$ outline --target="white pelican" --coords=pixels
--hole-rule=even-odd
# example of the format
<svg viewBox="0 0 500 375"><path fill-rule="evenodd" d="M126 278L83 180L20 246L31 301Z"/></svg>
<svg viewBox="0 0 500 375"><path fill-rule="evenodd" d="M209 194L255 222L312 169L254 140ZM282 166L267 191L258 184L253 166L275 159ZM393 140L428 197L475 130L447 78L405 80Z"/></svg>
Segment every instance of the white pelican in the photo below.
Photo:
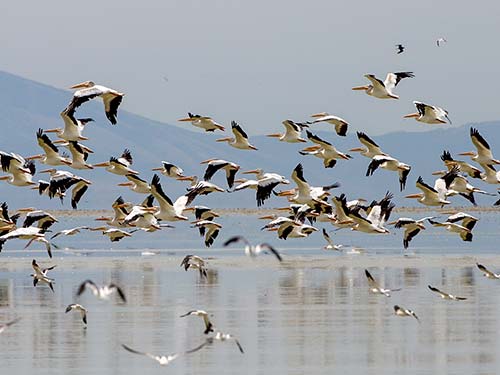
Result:
<svg viewBox="0 0 500 375"><path fill-rule="evenodd" d="M466 300L468 298L455 296L454 295L443 292L437 288L433 287L430 285L428 285L428 288L432 291L438 294L443 299L458 301L462 300Z"/></svg>
<svg viewBox="0 0 500 375"><path fill-rule="evenodd" d="M393 305L395 306L393 307L395 315L404 317L407 316L414 317L420 324L420 321L414 311L407 309L401 307L397 305Z"/></svg>
<svg viewBox="0 0 500 375"><path fill-rule="evenodd" d="M118 108L122 101L124 94L110 88L101 85L97 85L90 81L87 81L71 86L72 89L81 89L75 92L74 92L72 100L68 106L66 112L72 112L82 104L96 97L101 97L103 101L106 115L111 124L115 125L117 122L116 117Z"/></svg>
<svg viewBox="0 0 500 375"><path fill-rule="evenodd" d="M375 156L380 155L388 156L380 149L377 143L376 143L364 133L358 131L357 136L359 140L365 147L355 148L348 150L354 152L360 152L364 156L371 159Z"/></svg>
<svg viewBox="0 0 500 375"><path fill-rule="evenodd" d="M210 117L206 116L195 115L191 113L188 113L189 118L184 118L177 121L186 122L190 122L194 126L203 129L207 132L213 132L216 130L226 131L224 127L216 122Z"/></svg>
<svg viewBox="0 0 500 375"><path fill-rule="evenodd" d="M257 148L250 144L248 140L248 136L244 130L235 121L231 121L231 126L234 137L228 137L222 138L215 140L218 142L227 142L231 146L238 149L249 150L257 150Z"/></svg>
<svg viewBox="0 0 500 375"><path fill-rule="evenodd" d="M336 130L337 135L342 136L346 136L348 128L348 122L341 118L337 116L331 115L326 112L322 112L311 115L316 120L311 121L312 124L322 122L326 122L334 126L335 132Z"/></svg>
<svg viewBox="0 0 500 375"><path fill-rule="evenodd" d="M396 159L390 156L384 155L377 155L372 158L367 170L366 176L371 176L378 167L392 171L398 172L399 177L400 191L404 190L405 188L407 177L411 170L411 166L407 164L403 163Z"/></svg>
<svg viewBox="0 0 500 375"><path fill-rule="evenodd" d="M155 207L146 207L142 205L133 206L129 214L124 218L123 224L132 226L143 229L148 232L155 231L161 229L155 214L157 210Z"/></svg>
<svg viewBox="0 0 500 375"><path fill-rule="evenodd" d="M425 230L426 228L423 223L424 221L429 219L433 219L433 217L424 217L424 218L417 220L410 218L400 218L388 224L392 225L396 228L404 228L403 243L404 249L407 249L411 240L422 230Z"/></svg>
<svg viewBox="0 0 500 375"><path fill-rule="evenodd" d="M32 262L32 267L35 273L30 275L33 279L33 286L37 286L38 282L41 282L47 284L54 293L53 283L56 281L53 279L48 277L47 274L48 272L56 267L56 265L46 268L42 269L37 263L35 259L33 259Z"/></svg>
<svg viewBox="0 0 500 375"><path fill-rule="evenodd" d="M459 234L462 240L468 242L472 241L473 237L473 235L471 229L465 227L465 226L451 222L447 221L442 223L429 219L429 223L436 227L443 227L450 232Z"/></svg>
<svg viewBox="0 0 500 375"><path fill-rule="evenodd" d="M6 153L0 151L0 163L3 171L12 175L8 176L1 176L0 180L6 180L10 184L16 186L30 186L37 184L31 180L36 172L36 168L35 163L31 160L25 160L22 156L12 153Z"/></svg>
<svg viewBox="0 0 500 375"><path fill-rule="evenodd" d="M453 159L449 151L444 150L442 156L441 154L441 159L444 163L446 167L450 170L456 165L460 170L462 172L467 174L473 178L481 178L481 170L467 163L468 162Z"/></svg>
<svg viewBox="0 0 500 375"><path fill-rule="evenodd" d="M129 168L133 164L133 159L129 149L125 149L122 154L119 158L111 157L108 162L99 163L94 165L94 167L106 167L106 170L112 173L119 175L136 174L140 173Z"/></svg>
<svg viewBox="0 0 500 375"><path fill-rule="evenodd" d="M328 233L324 227L322 230L323 237L327 243L326 247L325 245L324 248L326 250L330 250L343 251L341 250L343 246L344 245L338 244L336 246Z"/></svg>
<svg viewBox="0 0 500 375"><path fill-rule="evenodd" d="M17 318L13 320L6 323L4 323L0 324L0 334L6 330L7 328L16 323L20 321L21 319L22 318Z"/></svg>
<svg viewBox="0 0 500 375"><path fill-rule="evenodd" d="M79 143L75 141L69 141L67 146L72 156L71 162L69 166L75 169L93 169L94 167L86 162L89 154L88 149Z"/></svg>
<svg viewBox="0 0 500 375"><path fill-rule="evenodd" d="M244 251L246 256L255 257L261 253L265 253L269 250L281 263L282 259L278 251L276 250L270 245L266 243L262 243L255 246L252 246L248 240L242 236L235 236L228 239L223 245L225 247L233 243L238 242L243 242L245 245Z"/></svg>
<svg viewBox="0 0 500 375"><path fill-rule="evenodd" d="M207 248L211 246L218 235L220 230L222 227L222 225L212 221L208 220L198 220L194 222L192 222L193 226L197 228L204 227L206 231L205 236L204 243Z"/></svg>
<svg viewBox="0 0 500 375"><path fill-rule="evenodd" d="M71 160L67 157L60 155L58 149L46 134L43 133L43 129L39 128L37 132L37 137L38 145L44 150L44 154L35 155L30 157L26 158L27 160L40 159L41 163L53 166L64 165L70 165L72 164Z"/></svg>
<svg viewBox="0 0 500 375"><path fill-rule="evenodd" d="M247 171L241 173L246 174L256 174L257 180L247 180L243 182L234 188L233 191L236 191L248 188L257 190L256 194L257 206L263 205L266 200L270 197L274 188L281 184L288 184L290 183L285 177L275 173L264 173L262 169L255 169Z"/></svg>
<svg viewBox="0 0 500 375"><path fill-rule="evenodd" d="M123 227L123 221L129 213L127 208L129 205L124 202L123 198L120 196L113 202L112 206L111 206L114 212L114 217L101 217L94 219L97 221L105 221L107 225L115 227Z"/></svg>
<svg viewBox="0 0 500 375"><path fill-rule="evenodd" d="M204 180L209 181L218 170L224 169L226 173L226 178L229 189L233 187L234 183L235 175L241 167L237 164L225 160L219 159L209 159L204 161L199 164L207 164L207 168L204 175Z"/></svg>
<svg viewBox="0 0 500 375"><path fill-rule="evenodd" d="M201 278L205 277L206 278L208 277L207 272L207 270L205 266L205 262L201 257L194 255L186 255L183 259L180 265L182 267L184 267L185 271L187 271L191 268L196 270L196 268L199 272Z"/></svg>
<svg viewBox="0 0 500 375"><path fill-rule="evenodd" d="M415 118L416 121L428 124L441 124L452 123L448 116L448 111L436 106L429 105L418 101L413 101L414 104L418 112L409 114L404 116L404 118Z"/></svg>
<svg viewBox="0 0 500 375"><path fill-rule="evenodd" d="M151 184L151 193L159 203L160 208L155 214L156 218L163 221L171 221L188 220L189 217L183 216L183 212L187 205L194 199L196 192L192 191L187 194L180 197L173 203L171 199L165 194L160 183L160 178L156 173L153 177Z"/></svg>
<svg viewBox="0 0 500 375"><path fill-rule="evenodd" d="M83 324L87 324L87 309L85 308L80 304L78 304L74 303L67 306L65 310L65 313L67 313L73 310L78 311L80 312L82 320L85 323Z"/></svg>
<svg viewBox="0 0 500 375"><path fill-rule="evenodd" d="M42 242L45 244L47 252L50 258L52 258L51 248L49 241L45 237L44 230L40 228L34 227L28 227L24 228L18 228L4 235L0 236L0 251L7 240L13 239L17 239L30 240L25 248L29 246L33 240L34 241Z"/></svg>
<svg viewBox="0 0 500 375"><path fill-rule="evenodd" d="M371 74L366 74L365 77L371 81L371 85L355 87L354 86L353 90L361 90L365 91L369 95L381 99L399 99L399 96L395 95L392 91L398 84L402 79L407 78L413 78L414 76L413 72L399 72L395 73L388 73L384 82L377 78Z"/></svg>
<svg viewBox="0 0 500 375"><path fill-rule="evenodd" d="M225 192L224 189L214 184L207 181L198 181L198 177L194 176L188 176L184 177L178 178L180 181L187 180L192 181L192 185L188 189L189 192L196 191L196 195L207 195L211 193L218 192Z"/></svg>
<svg viewBox="0 0 500 375"><path fill-rule="evenodd" d="M371 274L366 268L365 270L365 274L367 278L370 289L370 292L376 294L381 294L390 297L390 293L396 291L400 291L401 289L402 288L392 289L386 289L380 286L380 284L376 282L372 275Z"/></svg>
<svg viewBox="0 0 500 375"><path fill-rule="evenodd" d="M62 230L54 234L50 239L53 239L57 237L62 235L67 236L71 236L79 233L83 230L87 230L90 229L89 227L85 226L78 226L80 227L69 228L71 229Z"/></svg>
<svg viewBox="0 0 500 375"><path fill-rule="evenodd" d="M307 237L318 229L310 225L305 224L297 221L293 219L283 217L279 217L266 225L261 229L266 229L269 231L277 231L279 240L280 239L286 240L288 238L303 238Z"/></svg>
<svg viewBox="0 0 500 375"><path fill-rule="evenodd" d="M108 228L104 226L102 227L90 228L90 230L95 231L102 231L102 234L108 236L111 242L117 242L126 237L131 237L134 231L129 232L116 228Z"/></svg>
<svg viewBox="0 0 500 375"><path fill-rule="evenodd" d="M203 343L197 347L189 351L188 353L191 353L200 349L207 345L211 345L216 341L221 341L221 342L225 341L234 340L234 341L238 348L241 353L244 354L244 351L241 345L237 339L233 335L225 333L220 332L216 332L214 336L207 338L204 343Z"/></svg>
<svg viewBox="0 0 500 375"><path fill-rule="evenodd" d="M57 133L57 136L62 139L68 141L79 141L88 140L88 138L83 136L82 133L86 124L90 122L95 121L91 118L86 118L76 119L74 116L74 110L70 111L66 109L60 113L65 125L64 129L58 128L44 130L44 133Z"/></svg>
<svg viewBox="0 0 500 375"><path fill-rule="evenodd" d="M484 173L481 174L481 179L485 182L489 184L500 184L500 171L496 171L496 170L493 165L484 165Z"/></svg>
<svg viewBox="0 0 500 375"><path fill-rule="evenodd" d="M323 159L323 163L325 168L331 168L335 166L337 161L343 159L348 161L351 157L350 155L340 152L330 143L322 139L318 136L306 130L307 138L317 145L305 148L301 151L298 152L302 155L312 155L317 157Z"/></svg>
<svg viewBox="0 0 500 375"><path fill-rule="evenodd" d="M98 298L106 300L110 298L111 294L116 292L120 298L125 304L126 298L124 293L120 287L113 283L108 284L101 287L99 287L91 280L88 279L80 284L77 292L77 296L80 296L88 287L93 295Z"/></svg>
<svg viewBox="0 0 500 375"><path fill-rule="evenodd" d="M44 211L40 210L34 210L30 208L28 209L22 209L18 211L23 212L27 212L25 219L23 223L23 228L31 227L35 223L37 223L37 227L45 231L51 227L54 223L58 221L54 216Z"/></svg>
<svg viewBox="0 0 500 375"><path fill-rule="evenodd" d="M77 206L83 195L88 189L89 185L91 184L88 180L82 179L81 179L74 184L72 191L71 205L73 209L77 209Z"/></svg>
<svg viewBox="0 0 500 375"><path fill-rule="evenodd" d="M446 222L453 223L461 222L461 225L466 228L470 230L472 230L479 219L469 214L462 212L457 212L449 216L446 220Z"/></svg>
<svg viewBox="0 0 500 375"><path fill-rule="evenodd" d="M305 142L307 141L300 136L304 127L310 127L304 123L297 123L291 120L286 120L282 122L282 123L285 128L285 133L281 134L282 133L277 133L266 135L269 137L279 138L280 141L291 143Z"/></svg>
<svg viewBox="0 0 500 375"><path fill-rule="evenodd" d="M477 204L475 200L474 193L483 194L493 196L495 195L475 187L469 183L466 177L461 175L457 173L457 174L449 185L448 190L446 194L448 196L459 194L471 202L475 207ZM444 175L447 174L443 171L433 172L433 175ZM454 168L456 168L457 172L460 170L458 166Z"/></svg>
<svg viewBox="0 0 500 375"><path fill-rule="evenodd" d="M348 215L356 223L352 226L351 230L359 231L371 234L383 234L390 233L384 226L385 222L388 220L395 205L391 201L393 196L391 193L387 192L384 198L379 201L373 201L369 208L367 217L365 218L360 215L359 211L359 207L355 209L350 209Z"/></svg>
<svg viewBox="0 0 500 375"><path fill-rule="evenodd" d="M184 177L183 173L183 169L171 163L166 161L162 161L162 167L154 168L151 170L156 171L160 171L164 176L174 178Z"/></svg>
<svg viewBox="0 0 500 375"><path fill-rule="evenodd" d="M194 211L195 215L196 220L210 220L210 221L217 217L221 216L220 215L208 207L204 206L196 206L185 209Z"/></svg>
<svg viewBox="0 0 500 375"><path fill-rule="evenodd" d="M54 198L52 197L64 195L68 189L73 186L71 206L76 209L79 201L88 188L88 186L92 184L92 182L79 176L67 171L53 169L49 169L39 172L42 173L49 173L51 176L48 189L49 198Z"/></svg>
<svg viewBox="0 0 500 375"><path fill-rule="evenodd" d="M332 221L333 225L339 228L347 228L352 227L355 223L353 219L348 216L349 211L349 207L347 205L347 200L345 194L341 194L340 196L336 196L331 199L335 207L335 215Z"/></svg>
<svg viewBox="0 0 500 375"><path fill-rule="evenodd" d="M9 215L9 213L8 206L6 202L3 202L0 206L1 211L0 216L0 224L3 225L7 224L8 225L16 225L18 220L20 216L19 212L13 215Z"/></svg>
<svg viewBox="0 0 500 375"><path fill-rule="evenodd" d="M477 152L472 151L460 153L460 155L470 156L471 159L479 164L485 168L489 165L500 164L500 160L494 159L491 151L490 146L487 141L483 138L477 129L471 127L470 132L470 136L473 144L476 148Z"/></svg>
<svg viewBox="0 0 500 375"><path fill-rule="evenodd" d="M130 181L118 184L118 186L126 186L130 188L130 190L131 190L137 193L144 194L150 194L151 192L151 186L144 180L137 175L135 174L128 174L124 176Z"/></svg>
<svg viewBox="0 0 500 375"><path fill-rule="evenodd" d="M500 274L497 274L487 269L484 265L477 263L476 262L477 267L482 271L485 277L492 279L500 279Z"/></svg>
<svg viewBox="0 0 500 375"><path fill-rule="evenodd" d="M204 334L209 334L210 332L214 332L214 327L212 323L209 318L209 314L206 311L202 310L191 310L184 314L179 317L196 316L200 317L203 319L205 326Z"/></svg>
<svg viewBox="0 0 500 375"><path fill-rule="evenodd" d="M437 190L433 188L424 182L421 176L419 176L416 183L416 187L422 191L422 193L406 195L405 198L418 198L419 203L429 206L441 206L452 203L446 200L446 189L442 190Z"/></svg>

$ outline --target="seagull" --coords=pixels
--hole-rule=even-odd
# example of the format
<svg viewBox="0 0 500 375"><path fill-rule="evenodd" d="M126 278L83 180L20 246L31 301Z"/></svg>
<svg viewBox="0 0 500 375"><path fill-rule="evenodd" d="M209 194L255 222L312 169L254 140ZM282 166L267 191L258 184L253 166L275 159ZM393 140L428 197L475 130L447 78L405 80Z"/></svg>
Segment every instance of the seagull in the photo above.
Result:
<svg viewBox="0 0 500 375"><path fill-rule="evenodd" d="M414 76L413 72L399 72L395 73L388 73L384 82L377 78L371 74L366 74L365 77L370 80L372 84L364 86L355 87L351 90L361 90L365 91L369 95L381 99L399 99L399 96L395 95L392 91L398 84L402 79L407 78L413 78Z"/></svg>
<svg viewBox="0 0 500 375"><path fill-rule="evenodd" d="M402 288L392 289L385 289L380 286L375 280L368 270L366 268L365 270L365 274L367 278L370 289L371 292L375 294L382 294L388 297L390 297L390 293L396 291L400 291L401 289Z"/></svg>
<svg viewBox="0 0 500 375"><path fill-rule="evenodd" d="M436 42L437 46L439 47L445 43L447 43L447 40L445 38L441 37L437 39Z"/></svg>
<svg viewBox="0 0 500 375"><path fill-rule="evenodd" d="M35 273L30 275L31 276L33 277L33 286L36 287L39 281L48 284L51 290L54 292L53 284L55 280L48 277L47 276L48 271L52 270L57 266L55 265L47 268L41 269L39 265L37 263L35 259L33 259L32 262L32 267Z"/></svg>
<svg viewBox="0 0 500 375"><path fill-rule="evenodd" d="M53 239L61 235L67 236L71 236L80 233L82 230L86 230L90 229L89 227L85 226L81 226L73 228L70 229L62 230L54 234L50 239Z"/></svg>
<svg viewBox="0 0 500 375"><path fill-rule="evenodd" d="M0 324L0 334L4 332L7 328L16 323L20 321L21 319L22 318L17 318L11 321L6 323Z"/></svg>
<svg viewBox="0 0 500 375"><path fill-rule="evenodd" d="M100 287L99 287L92 281L88 279L81 283L79 287L77 292L77 296L80 296L85 290L88 287L91 291L93 295L100 299L109 299L110 295L116 292L124 303L126 302L126 298L124 293L120 287L113 283Z"/></svg>
<svg viewBox="0 0 500 375"><path fill-rule="evenodd" d="M203 320L205 325L205 329L204 334L209 334L210 332L214 332L213 325L209 319L209 316L207 312L203 310L191 310L184 314L179 317L196 316L201 317Z"/></svg>
<svg viewBox="0 0 500 375"><path fill-rule="evenodd" d="M183 118L177 121L186 122L190 122L194 126L202 129L208 132L213 132L216 130L225 131L225 128L221 125L214 121L211 117L192 114L193 113L188 113L188 118Z"/></svg>
<svg viewBox="0 0 500 375"><path fill-rule="evenodd" d="M140 352L133 349L123 344L120 345L126 350L132 353L146 356L156 361L162 366L163 366L167 365L180 356L180 354L176 353L171 354L166 356L162 355L162 356L152 354L145 352Z"/></svg>
<svg viewBox="0 0 500 375"><path fill-rule="evenodd" d="M207 278L207 271L205 267L205 262L201 257L194 255L186 255L183 259L180 265L182 267L184 267L185 271L189 271L187 270L191 268L194 269L198 269L200 276L200 277L204 277Z"/></svg>
<svg viewBox="0 0 500 375"><path fill-rule="evenodd" d="M228 142L229 145L235 148L245 150L257 150L257 148L249 143L248 136L244 130L235 121L231 121L231 126L234 137L228 137L222 138L215 140L218 142Z"/></svg>
<svg viewBox="0 0 500 375"><path fill-rule="evenodd" d="M487 269L484 265L477 263L476 262L477 267L483 272L484 276L490 279L500 279L500 274L497 274Z"/></svg>
<svg viewBox="0 0 500 375"><path fill-rule="evenodd" d="M184 177L183 173L183 169L167 161L162 161L162 167L154 168L151 170L156 171L160 171L164 176L174 178Z"/></svg>
<svg viewBox="0 0 500 375"><path fill-rule="evenodd" d="M340 244L336 245L333 242L327 231L323 228L322 232L323 236L323 237L327 243L326 247L325 245L324 248L326 250L330 250L343 251L340 249L344 246Z"/></svg>
<svg viewBox="0 0 500 375"><path fill-rule="evenodd" d="M420 324L420 321L416 314L411 310L403 308L397 305L394 305L394 309L395 315L404 317L405 316L410 316L414 317Z"/></svg>
<svg viewBox="0 0 500 375"><path fill-rule="evenodd" d="M205 342L200 345L192 350L190 352L198 350L204 347L204 346L213 344L216 341L221 341L221 342L230 340L234 340L239 350L242 354L244 354L244 350L239 342L233 335L220 332L217 332L214 336L206 338Z"/></svg>
<svg viewBox="0 0 500 375"><path fill-rule="evenodd" d="M73 310L81 312L80 313L84 324L87 324L87 309L82 306L82 305L74 303L75 304L71 304L66 307L65 313L67 313Z"/></svg>
<svg viewBox="0 0 500 375"><path fill-rule="evenodd" d="M72 112L82 104L96 97L101 97L103 101L106 116L111 124L115 125L117 122L116 117L118 108L122 101L124 94L110 88L101 85L97 85L91 81L86 81L81 83L71 86L72 89L81 89L74 93L71 101L66 110L66 112Z"/></svg>
<svg viewBox="0 0 500 375"><path fill-rule="evenodd" d="M281 263L282 259L278 251L276 250L270 245L266 243L262 243L255 246L252 246L246 238L242 236L235 236L228 239L223 245L225 247L233 243L238 242L243 242L245 245L244 252L245 250L245 255L252 257L256 257L259 253L265 253L269 250Z"/></svg>
<svg viewBox="0 0 500 375"><path fill-rule="evenodd" d="M221 228L222 228L222 225L209 220L199 220L195 221L190 224L195 224L191 227L201 228L199 227L204 227L206 231L205 236L205 241L204 239L205 245L206 247L210 247L213 243L214 241L217 237Z"/></svg>
<svg viewBox="0 0 500 375"><path fill-rule="evenodd" d="M337 116L332 115L326 112L322 112L311 115L315 119L309 123L313 124L321 122L326 122L334 126L335 132L336 130L337 135L342 136L346 136L349 125L347 121Z"/></svg>
<svg viewBox="0 0 500 375"><path fill-rule="evenodd" d="M406 47L401 44L397 44L395 45L397 48L397 54L400 54L404 52L405 48Z"/></svg>
<svg viewBox="0 0 500 375"><path fill-rule="evenodd" d="M455 296L444 292L430 285L428 285L428 288L432 291L438 294L439 294L442 299L453 300L457 301L461 300L465 300L468 298Z"/></svg>
<svg viewBox="0 0 500 375"><path fill-rule="evenodd" d="M266 135L269 137L279 138L280 141L291 143L306 142L306 140L301 137L302 130L306 127L310 127L305 123L297 123L291 120L284 120L282 123L285 128L285 133L281 134L282 133L277 133Z"/></svg>
<svg viewBox="0 0 500 375"><path fill-rule="evenodd" d="M403 116L405 118L415 118L416 121L428 124L441 124L452 123L448 116L448 111L436 106L429 105L418 101L413 101L414 104L418 112L414 113Z"/></svg>

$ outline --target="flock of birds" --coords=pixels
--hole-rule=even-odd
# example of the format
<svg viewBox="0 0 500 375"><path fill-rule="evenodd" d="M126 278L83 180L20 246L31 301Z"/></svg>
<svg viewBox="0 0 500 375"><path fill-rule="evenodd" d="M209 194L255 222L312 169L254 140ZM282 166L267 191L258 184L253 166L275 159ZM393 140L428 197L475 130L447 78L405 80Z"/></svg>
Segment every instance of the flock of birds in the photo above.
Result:
<svg viewBox="0 0 500 375"><path fill-rule="evenodd" d="M100 97L103 101L106 117L112 125L117 123L118 108L124 96L122 92L88 81L72 86L75 91L68 106L60 113L65 127L54 129L38 129L36 136L43 153L27 157L11 152L0 151L0 165L5 175L0 178L15 186L32 188L42 195L63 200L71 189L71 205L75 210L92 182L69 171L53 168L40 171L51 175L48 180L32 181L37 169L35 161L51 167L67 167L77 170L89 170L100 167L127 180L118 185L128 187L134 192L147 197L139 204L127 203L119 196L112 204L113 216L96 218L106 224L98 227L84 226L62 230L47 238L51 226L58 221L51 213L31 208L22 208L10 215L7 203L2 203L0 219L0 250L5 242L12 239L29 240L26 247L35 242L45 243L48 254L52 258L51 241L60 236L72 236L87 230L101 232L114 242L130 236L136 231L154 232L170 226L171 222L190 220L187 214L193 211L195 218L191 226L198 229L206 247L213 245L223 226L215 221L220 214L205 206L191 204L201 196L209 194L254 190L257 207L262 206L272 195L288 200L289 206L277 209L287 214L260 217L269 220L261 229L277 233L278 239L304 238L317 231L314 223L323 223L341 229L349 229L372 235L389 233L386 224L403 229L403 248L408 248L411 241L428 223L458 234L463 241L473 241L472 230L479 219L467 213L454 211L442 222L431 216L418 219L404 218L389 222L393 207L393 194L388 192L378 200L348 200L345 194L332 195L331 191L341 185L313 186L307 181L302 163L292 170L290 180L279 174L257 169L241 172L255 175L255 179L237 178L241 166L234 162L215 158L200 161L206 167L203 178L184 175L183 168L163 160L162 166L153 169L166 177L189 182L185 194L172 200L162 188L160 176L156 173L149 182L140 177L138 171L132 169L133 157L129 149L103 163L88 164L88 156L94 151L83 143L89 139L82 134L86 125L94 119L76 117L76 110L87 101ZM471 158L475 165L456 159L446 149L441 157L446 169L435 173L439 176L431 187L420 175L414 185L421 193L405 195L428 207L442 207L451 204L450 197L461 196L476 205L474 194L495 195L472 185L468 179L477 179L489 184L500 184L500 174L494 167L500 163L494 156L487 141L476 128L470 128L470 138L477 151L460 153ZM267 135L288 143L313 143L300 151L301 155L318 157L326 168L333 168L339 162L347 162L352 156L336 149L333 144L310 131L311 126L318 123L330 123L338 136L346 136L350 124L346 120L325 112L312 114L310 122L283 121L284 132ZM404 191L412 166L388 154L365 133L357 131L360 147L349 149L369 159L366 176L371 176L380 168L397 173L400 190ZM242 354L244 350L235 336L215 330L207 312L193 309L181 317L196 316L203 318L207 338L197 347L182 353L160 356L135 350L123 343L123 348L132 353L146 356L166 365L181 355L195 352L217 341L234 341ZM364 75L370 84L352 88L378 99L400 99L393 91L402 80L416 77L412 72L391 72L382 80L371 74ZM403 116L427 124L451 124L447 110L415 100L416 112ZM216 139L234 148L251 152L257 150L242 127L233 120L230 127L233 136ZM88 289L99 299L108 299L114 292L126 304L125 292L114 283L100 287L89 279L79 285L77 296ZM243 242L246 255L254 257L262 253L271 253L281 263L282 255L268 243L253 245L242 236L234 236L224 242L224 246ZM210 117L188 113L188 117L179 119L207 132L225 132L226 128ZM197 255L188 255L182 260L181 267L198 271L201 278L207 277L206 261ZM53 279L47 275L55 266L42 269L34 259L32 263L34 285L45 284L53 290ZM390 297L391 290L380 286L369 272L365 270L370 291ZM83 323L87 325L87 308L72 302L65 312L80 312ZM342 251L342 246L334 243L327 230L322 229L327 250ZM228 189L209 182L215 174L224 171ZM445 299L464 300L429 285L429 289ZM413 311L394 305L395 315L417 317ZM489 278L499 279L499 275L478 264L479 269ZM295 184L295 188L277 191L278 186ZM18 321L18 319L0 326L0 332ZM398 53L404 52L404 45L397 45ZM447 41L441 37L437 42L438 47ZM48 138L51 133L57 134L58 140ZM65 146L71 155L59 151ZM23 215L23 225L17 225Z"/></svg>

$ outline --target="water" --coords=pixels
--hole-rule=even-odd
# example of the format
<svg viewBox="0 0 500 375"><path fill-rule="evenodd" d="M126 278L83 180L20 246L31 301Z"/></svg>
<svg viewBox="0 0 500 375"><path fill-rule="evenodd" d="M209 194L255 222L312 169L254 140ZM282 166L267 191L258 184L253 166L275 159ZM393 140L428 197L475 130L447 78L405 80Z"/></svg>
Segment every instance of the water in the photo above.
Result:
<svg viewBox="0 0 500 375"><path fill-rule="evenodd" d="M57 250L51 262L42 250L4 250L0 256L0 323L22 316L22 321L0 334L0 359L3 374L114 374L129 373L216 374L317 374L345 372L351 374L429 374L496 373L500 362L499 280L485 279L475 265L478 261L496 271L500 270L500 257L495 254L495 233L499 223L493 214L482 214L472 243L464 243L454 236L430 228L415 239L415 255L403 256L401 252L401 235L375 236L338 232L334 236L341 242L349 241L368 250L363 256L321 251L323 243L319 233L306 240L272 241L272 234L260 232L255 217L228 217L217 246L233 232L244 230L257 241L270 240L283 252L285 260L281 265L272 256L250 259L241 255L241 247L229 250L203 248L194 229L146 234L110 246L95 234L61 238L59 246L81 244L76 250ZM203 324L199 317L178 317L195 307L210 312L216 329L236 335L246 352L242 356L232 342L217 343L198 352L181 357L164 368L148 358L128 353L120 347L122 343L136 349L157 354L168 354L193 348L204 341ZM84 330L79 313L64 314L65 306L75 301L78 284L87 278L100 283L112 281L124 288L128 301L124 305L115 300L99 301L87 292L77 300L89 309L88 328ZM44 266L58 264L50 275L56 279L55 294L45 285L32 286L30 261L33 256ZM208 258L209 278L201 281L196 272L186 272L178 266L186 253L194 253ZM364 272L365 267L385 286L404 288L389 298L369 293ZM443 300L426 288L428 284L469 299L459 302ZM409 317L398 317L393 314L394 303L413 310L422 322ZM143 248L159 249L160 253L154 256L140 256ZM10 241L13 248L24 242Z"/></svg>

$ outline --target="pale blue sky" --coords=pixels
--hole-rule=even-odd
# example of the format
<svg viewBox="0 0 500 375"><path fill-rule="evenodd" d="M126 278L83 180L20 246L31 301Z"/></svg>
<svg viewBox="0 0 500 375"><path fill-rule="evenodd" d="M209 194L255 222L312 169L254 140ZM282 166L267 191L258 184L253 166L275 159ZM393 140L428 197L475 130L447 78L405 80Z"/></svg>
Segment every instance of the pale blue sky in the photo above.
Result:
<svg viewBox="0 0 500 375"><path fill-rule="evenodd" d="M127 94L121 108L158 120L174 123L189 111L212 116L219 122L227 124L234 119L252 134L273 132L281 127L280 122L285 119L305 120L313 112L326 111L342 116L356 129L362 129L372 134L423 127L412 120L403 120L402 116L413 111L412 100L420 100L448 109L454 125L500 118L498 68L500 64L496 37L500 34L500 5L493 1L470 2L460 1L369 1L336 2L331 0L309 1L178 0L132 1L87 0L82 2L53 0L8 2L0 5L1 58L0 69L58 87L63 87L88 79L110 86ZM398 101L381 101L351 90L352 86L365 84L364 73L372 73L384 79L387 71L412 70L417 77L401 82L396 91L402 98ZM408 49L401 55L395 55L395 43L403 43ZM439 49L434 42L442 35L449 41Z"/></svg>

